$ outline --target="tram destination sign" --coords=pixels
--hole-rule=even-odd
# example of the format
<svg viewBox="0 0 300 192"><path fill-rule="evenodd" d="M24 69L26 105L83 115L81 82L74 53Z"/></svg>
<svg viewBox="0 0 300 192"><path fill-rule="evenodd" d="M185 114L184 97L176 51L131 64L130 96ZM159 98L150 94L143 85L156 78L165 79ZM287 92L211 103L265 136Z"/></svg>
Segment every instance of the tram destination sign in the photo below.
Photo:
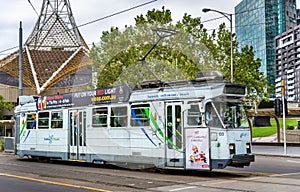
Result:
<svg viewBox="0 0 300 192"><path fill-rule="evenodd" d="M107 103L109 103L124 102L129 100L130 90L129 86L127 85L122 85L118 86L114 86L101 89L92 90L70 93L60 95L42 96L38 99L38 101L37 105L39 110L51 109L65 107L73 107L80 106L97 105Z"/></svg>
<svg viewBox="0 0 300 192"><path fill-rule="evenodd" d="M224 90L224 94L230 94L245 95L246 93L246 87L245 85L241 85L236 84L232 85L225 85Z"/></svg>

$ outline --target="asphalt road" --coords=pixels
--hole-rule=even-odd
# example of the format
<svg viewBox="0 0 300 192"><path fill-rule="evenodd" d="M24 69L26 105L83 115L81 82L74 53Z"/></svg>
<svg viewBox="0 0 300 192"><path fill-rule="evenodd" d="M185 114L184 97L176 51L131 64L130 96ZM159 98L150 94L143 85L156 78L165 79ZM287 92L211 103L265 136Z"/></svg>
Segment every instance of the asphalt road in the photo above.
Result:
<svg viewBox="0 0 300 192"><path fill-rule="evenodd" d="M59 185L59 183L53 184L55 183L48 183L42 182L38 180L28 180L31 178L26 177L20 178L19 176L6 174L0 174L0 191L3 192L89 192L92 190L88 189L81 189L80 186L75 186L71 187L69 186Z"/></svg>
<svg viewBox="0 0 300 192"><path fill-rule="evenodd" d="M244 172L249 172L249 174L254 175L261 175L272 176L276 175L295 178L300 180L300 158L295 158L279 156L274 156L256 155L255 158L255 162L248 167L244 167L243 169L239 168L236 168L228 167L224 170L228 170L237 171L241 173Z"/></svg>
<svg viewBox="0 0 300 192"><path fill-rule="evenodd" d="M219 192L244 191L300 191L300 159L296 158L265 156L256 156L256 162L249 167L243 169L239 168L228 168L224 170L214 170L213 172L173 171L164 171L156 172L156 170L129 170L106 165L104 166L93 166L89 164L77 163L63 163L59 162L49 163L43 163L24 159L20 160L15 155L6 155L0 154L0 192L17 192L33 192L38 191L49 192L72 191L76 192L89 191L180 191L178 192L191 191Z"/></svg>

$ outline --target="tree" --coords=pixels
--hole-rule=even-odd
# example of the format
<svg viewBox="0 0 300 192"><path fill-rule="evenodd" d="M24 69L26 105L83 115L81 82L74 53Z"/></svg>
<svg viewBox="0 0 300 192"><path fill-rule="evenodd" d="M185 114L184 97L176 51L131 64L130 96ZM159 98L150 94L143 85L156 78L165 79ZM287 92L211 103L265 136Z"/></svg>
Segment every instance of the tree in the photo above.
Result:
<svg viewBox="0 0 300 192"><path fill-rule="evenodd" d="M3 120L4 118L4 110L11 110L13 108L13 104L7 102L1 94L0 97L0 109L1 107L0 114L0 119Z"/></svg>
<svg viewBox="0 0 300 192"><path fill-rule="evenodd" d="M113 28L109 31L103 32L99 46L94 45L90 55L94 63L93 69L97 71L98 75L98 80L97 87L104 87L115 84L126 83L130 84L135 83L139 86L138 82L154 79L141 64L139 61L153 46L158 40L161 35L156 29L163 28L179 32L175 35L162 40L146 59L148 66L164 81L188 79L193 79L196 72L208 70L220 70L225 74L227 81L230 77L230 32L225 28L225 24L221 24L218 30L209 34L201 22L200 18L193 18L186 13L181 20L174 24L172 23L171 10L166 10L163 6L162 10L149 10L146 15L140 15L136 17L134 26L125 26L125 30L121 31L117 28ZM270 91L267 87L267 79L259 70L260 64L260 60L254 58L254 51L252 47L245 47L238 51L238 44L235 39L235 34L233 34L234 64L234 83L247 84L248 93L247 102L258 102L263 98L268 98Z"/></svg>
<svg viewBox="0 0 300 192"><path fill-rule="evenodd" d="M268 99L274 90L274 86L267 86L268 79L263 73L259 71L261 64L261 58L255 58L255 54L254 50L252 46L246 46L240 49L241 51L238 50L239 48L235 38L235 34L233 34L233 48L234 52L233 59L234 79L234 83L245 84L247 87L247 92L246 103L253 105L257 105L264 99ZM225 29L225 24L221 24L219 27L218 32L213 31L212 35L208 39L204 39L205 44L209 47L214 56L219 63L218 69L224 73L228 81L230 77L230 32Z"/></svg>

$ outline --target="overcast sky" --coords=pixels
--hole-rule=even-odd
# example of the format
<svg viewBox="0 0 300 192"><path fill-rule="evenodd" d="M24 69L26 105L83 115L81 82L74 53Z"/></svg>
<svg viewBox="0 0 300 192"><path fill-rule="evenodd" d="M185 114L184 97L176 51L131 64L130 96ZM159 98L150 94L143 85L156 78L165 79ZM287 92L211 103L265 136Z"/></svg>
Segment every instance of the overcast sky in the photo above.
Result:
<svg viewBox="0 0 300 192"><path fill-rule="evenodd" d="M103 30L109 30L111 26L122 28L126 25L134 24L134 17L141 14L145 15L147 10L160 9L164 6L172 12L172 17L174 21L179 21L186 12L194 17L201 17L202 21L205 21L209 19L220 17L220 14L211 12L207 13L202 13L202 8L213 8L228 13L234 13L234 7L242 0L158 0L155 2L125 13L88 25L79 28L79 29L87 44L98 43ZM23 29L23 35L24 43L32 31L38 17L28 0L0 0L0 52L6 49L18 46L18 33L20 20L22 21ZM117 12L151 1L152 0L70 0L71 7L75 18L76 24L79 25L104 17ZM225 22L229 28L228 20L224 18L211 22L205 22L205 28L210 29L217 28L220 23ZM43 0L30 0L39 14ZM18 49L14 49L4 53L0 53L0 58L1 58Z"/></svg>

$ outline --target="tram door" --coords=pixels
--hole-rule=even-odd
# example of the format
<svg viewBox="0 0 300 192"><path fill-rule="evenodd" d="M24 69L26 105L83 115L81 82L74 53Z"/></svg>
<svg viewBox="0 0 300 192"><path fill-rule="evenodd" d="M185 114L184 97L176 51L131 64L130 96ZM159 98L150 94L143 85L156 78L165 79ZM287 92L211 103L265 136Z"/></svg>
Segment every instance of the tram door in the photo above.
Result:
<svg viewBox="0 0 300 192"><path fill-rule="evenodd" d="M69 159L74 160L86 160L86 111L84 110L71 110L73 111L69 111L69 122L70 134L69 132L70 138L69 155Z"/></svg>
<svg viewBox="0 0 300 192"><path fill-rule="evenodd" d="M182 136L183 130L183 126L182 107L182 103L180 102L175 102L173 103L166 103L165 113L166 115L166 123L165 127L166 131L166 135L165 142L167 146L166 147L166 161L167 159L166 165L172 167L183 167L183 135Z"/></svg>

